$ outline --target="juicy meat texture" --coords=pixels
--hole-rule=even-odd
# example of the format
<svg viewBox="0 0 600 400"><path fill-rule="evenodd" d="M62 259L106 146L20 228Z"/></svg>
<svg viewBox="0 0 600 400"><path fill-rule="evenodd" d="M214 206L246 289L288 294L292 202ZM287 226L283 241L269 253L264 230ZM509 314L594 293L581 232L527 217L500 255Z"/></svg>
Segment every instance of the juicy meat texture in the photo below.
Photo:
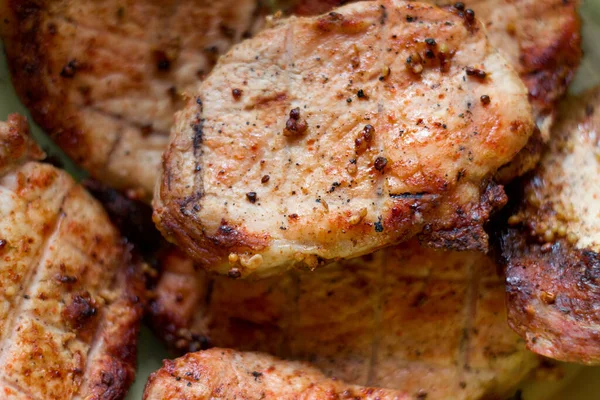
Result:
<svg viewBox="0 0 600 400"><path fill-rule="evenodd" d="M259 281L237 280L207 274L202 270L195 270L191 262L175 252L163 261L163 274L156 288L156 297L150 305L150 318L155 330L175 353L193 352L213 346L264 352L286 359L307 361L329 376L354 384L399 390L414 398L427 400L498 398L507 394L537 365L537 357L525 349L524 341L511 331L506 322L503 279L497 275L495 263L480 253L447 252L422 248L414 243L383 250L370 255L329 265L315 272L289 272L282 276Z"/></svg>
<svg viewBox="0 0 600 400"><path fill-rule="evenodd" d="M544 155L540 167L524 182L523 200L509 219L510 227L502 231L501 242L503 259L506 264L509 324L526 340L530 349L545 356L566 361L594 364L600 363L600 314L597 309L600 302L600 208L598 203L600 184L597 178L600 172L600 137L600 87L576 99L568 99L561 108L558 121L554 129L550 147Z"/></svg>
<svg viewBox="0 0 600 400"><path fill-rule="evenodd" d="M10 400L123 399L134 376L138 327L142 315L144 287L138 262L132 258L129 247L111 224L101 206L96 202L64 172L49 165L29 160L43 156L28 137L27 126L23 117L12 115L6 123L0 124L0 398Z"/></svg>
<svg viewBox="0 0 600 400"><path fill-rule="evenodd" d="M6 0L0 6L0 12L3 22L0 27L14 84L21 99L30 110L35 120L69 156L99 180L121 190L127 189L130 195L149 200L158 174L161 156L167 144L174 112L183 106L185 93L195 93L195 85L209 72L219 56L251 30L257 22L258 2L254 0L163 0L114 0L92 1L60 0Z"/></svg>
<svg viewBox="0 0 600 400"><path fill-rule="evenodd" d="M537 122L540 128L544 141L548 141L558 102L566 92L582 57L581 42L581 22L577 11L581 1L547 0L472 0L465 2L465 10L470 8L485 26L491 42L512 64L527 86ZM334 7L348 3L348 0L295 0L289 11L299 15L314 15L327 12ZM454 5L456 1L442 0L431 0L427 2L442 6ZM536 151L537 157L528 157L525 166L532 167L539 158L540 153Z"/></svg>
<svg viewBox="0 0 600 400"><path fill-rule="evenodd" d="M163 234L206 268L239 277L272 275L293 266L313 269L329 260L357 256L419 235L422 242L435 247L487 250L487 236L482 227L491 212L505 201L503 190L489 180L524 147L533 131L534 124L524 85L506 61L491 47L479 22L454 11L419 3L388 0L350 4L321 17L287 19L234 47L199 86L196 98L178 115L163 162L163 175L154 198L155 220Z"/></svg>
<svg viewBox="0 0 600 400"><path fill-rule="evenodd" d="M229 349L213 349L202 352L191 353L173 361L166 360L160 370L151 375L145 389L143 400L196 400L231 399L266 400L270 399L291 400L311 400L349 398L359 400L407 400L411 398L397 391L374 388L368 388L347 384L341 381L328 378L318 370L305 363L281 360L265 354L236 352Z"/></svg>

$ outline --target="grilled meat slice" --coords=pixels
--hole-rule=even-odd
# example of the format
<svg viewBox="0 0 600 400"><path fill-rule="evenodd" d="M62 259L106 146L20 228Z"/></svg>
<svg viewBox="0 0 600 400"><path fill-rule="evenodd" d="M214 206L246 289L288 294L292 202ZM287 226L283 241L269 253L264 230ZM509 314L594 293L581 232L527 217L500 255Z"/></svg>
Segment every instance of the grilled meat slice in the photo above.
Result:
<svg viewBox="0 0 600 400"><path fill-rule="evenodd" d="M464 10L471 8L486 27L488 35L493 45L507 57L528 87L530 98L544 141L548 141L558 101L563 97L582 57L581 44L580 20L577 11L581 1L547 0L470 0L457 8ZM300 15L314 15L327 12L333 7L348 3L348 0L294 0L290 12ZM442 6L450 6L458 3L448 0L431 0L427 2ZM528 157L525 166L534 166L539 156L538 152L536 157Z"/></svg>
<svg viewBox="0 0 600 400"><path fill-rule="evenodd" d="M36 399L53 400L76 399L123 399L134 375L138 327L142 315L144 287L138 262L132 259L129 247L110 223L102 207L65 173L49 165L29 160L43 155L29 139L25 119L13 114L6 123L0 123L0 284L0 390L2 399Z"/></svg>
<svg viewBox="0 0 600 400"><path fill-rule="evenodd" d="M21 99L31 111L35 119L69 156L96 178L118 189L129 189L130 195L149 200L157 177L161 155L166 146L174 112L184 105L185 92L194 92L195 84L208 73L219 56L252 29L258 8L256 0L188 0L176 1L128 0L82 1L68 0L6 0L0 7L3 22L0 27L14 84Z"/></svg>
<svg viewBox="0 0 600 400"><path fill-rule="evenodd" d="M600 87L576 99L567 99L562 107L554 130L550 147L543 157L541 165L525 183L523 201L509 220L510 227L501 234L502 257L506 264L509 324L526 340L530 349L545 356L567 361L587 363L600 363L600 314L597 309L600 302L600 212L599 206L600 186L597 177L600 172L600 149L598 133L600 129Z"/></svg>
<svg viewBox="0 0 600 400"><path fill-rule="evenodd" d="M410 398L401 392L350 385L343 382L325 377L321 372L305 363L280 360L268 355L257 353L242 353L227 349L214 349L201 352L188 354L173 361L165 361L163 367L152 375L147 383L143 400L206 400L218 398L231 399L247 399L310 400L348 398L359 400L404 400Z"/></svg>
<svg viewBox="0 0 600 400"><path fill-rule="evenodd" d="M156 288L156 297L150 305L150 314L155 330L176 353L193 352L213 346L234 348L239 350L267 352L282 358L308 361L325 373L353 384L400 390L416 398L439 399L503 398L537 364L536 356L526 350L523 341L510 330L506 322L503 279L496 275L496 266L487 256L477 253L446 252L422 248L412 243L395 248L381 250L371 255L329 265L315 272L289 272L283 276L259 281L235 280L206 274L203 270L195 270L191 262L175 252L163 261L164 272Z"/></svg>
<svg viewBox="0 0 600 400"><path fill-rule="evenodd" d="M519 78L489 44L478 21L429 5L390 0L350 4L322 17L288 19L233 48L199 87L197 97L179 114L163 164L163 176L154 199L155 220L163 234L207 268L234 276L269 276L292 266L315 268L324 261L356 256L420 235L423 242L436 247L487 250L487 236L482 227L492 210L505 202L503 190L488 181L494 173L516 155L527 142L534 126L526 91ZM419 20L418 25L407 21L407 14Z"/></svg>

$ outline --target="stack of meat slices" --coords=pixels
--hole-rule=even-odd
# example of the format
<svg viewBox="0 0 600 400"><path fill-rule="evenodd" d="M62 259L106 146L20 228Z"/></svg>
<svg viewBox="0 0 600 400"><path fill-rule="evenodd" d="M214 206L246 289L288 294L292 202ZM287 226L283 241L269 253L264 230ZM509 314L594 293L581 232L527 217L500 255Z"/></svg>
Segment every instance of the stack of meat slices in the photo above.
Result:
<svg viewBox="0 0 600 400"><path fill-rule="evenodd" d="M245 353L222 349L197 352L166 364L148 382L145 399L265 398L472 399L507 395L539 362L525 347L554 358L592 363L599 359L595 339L596 258L593 226L575 222L594 211L578 205L573 193L591 193L595 190L558 173L574 165L557 138L576 135L563 116L551 135L557 102L565 92L581 56L577 2L518 0L479 0L472 3L381 1L359 2L331 10L345 1L286 1L289 14L316 15L308 18L269 18L266 29L258 33L264 11L258 2L203 1L155 2L144 0L89 2L11 0L2 5L2 32L15 85L37 122L93 176L133 197L148 202L156 179L155 221L163 234L182 248L162 255L163 272L148 313L157 333L177 352L197 351L213 346L265 352ZM507 330L502 281L494 261L481 253L489 251L485 223L507 200L502 186L536 166L544 143L551 143L536 174L551 186L540 190L540 178L514 183L539 197L517 209L500 235L502 260L507 264L510 324L525 340ZM585 159L579 178L590 172L594 153L591 146L564 145ZM586 140L596 145L591 107L571 105L589 120ZM119 387L104 398L122 399L128 376ZM250 34L257 35L236 46L218 61L216 57ZM50 398L53 389L45 387L32 397ZM570 215L562 220L556 195ZM113 211L135 210L122 201ZM567 260L568 279L563 279L561 260ZM166 147L161 175L158 159ZM229 277L214 277L204 270L216 271ZM539 286L542 271L548 287ZM173 127L171 115L180 108Z"/></svg>
<svg viewBox="0 0 600 400"><path fill-rule="evenodd" d="M123 397L134 378L137 335L142 312L145 290L141 276L141 264L131 257L130 248L111 224L102 207L64 172L36 160L44 155L31 140L24 118L13 114L6 123L0 123L0 307L0 398L10 400L118 399Z"/></svg>

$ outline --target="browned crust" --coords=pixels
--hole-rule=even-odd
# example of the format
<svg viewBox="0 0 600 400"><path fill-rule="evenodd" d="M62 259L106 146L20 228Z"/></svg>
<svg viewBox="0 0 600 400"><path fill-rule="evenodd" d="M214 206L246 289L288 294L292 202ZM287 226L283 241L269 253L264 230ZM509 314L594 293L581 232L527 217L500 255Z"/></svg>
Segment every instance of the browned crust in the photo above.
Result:
<svg viewBox="0 0 600 400"><path fill-rule="evenodd" d="M522 40L520 47L520 64L519 71L522 78L529 90L531 101L539 116L544 115L554 116L558 102L565 94L570 83L573 78L582 58L581 40L581 20L578 13L579 0L570 1L566 0L555 6L559 8L555 12L560 13L563 18L563 23L560 28L552 31L554 35L544 47L535 42Z"/></svg>
<svg viewBox="0 0 600 400"><path fill-rule="evenodd" d="M0 174L17 165L25 161L32 160L38 160L44 158L44 153L39 147L31 138L26 118L18 114L11 114L5 123L0 124Z"/></svg>
<svg viewBox="0 0 600 400"><path fill-rule="evenodd" d="M578 247L578 235L570 229L569 224L590 217L576 214L573 205L577 202L585 202L586 191L594 191L594 186L581 186L577 174L584 181L594 178L575 171L569 175L561 161L566 157L580 157L587 152L593 160L597 151L595 135L597 124L593 107L598 104L598 87L579 97L564 102L553 134L551 146L544 155L541 166L520 183L514 193L515 204L507 210L509 226L500 228L498 238L502 264L505 266L507 278L507 301L509 322L512 328L525 339L529 348L536 353L563 361L596 364L600 363L600 314L597 309L600 299L600 255L592 247ZM574 152L574 147L580 147L579 153ZM500 220L506 223L507 215ZM573 169L582 166L576 163Z"/></svg>
<svg viewBox="0 0 600 400"><path fill-rule="evenodd" d="M0 7L1 14L4 20L0 33L4 39L5 50L10 56L9 68L14 86L20 98L28 108L36 122L45 129L59 146L66 151L73 160L88 171L93 171L97 174L104 169L104 163L94 157L94 146L89 141L84 132L77 128L79 119L76 113L68 112L72 109L59 101L49 93L43 78L46 73L44 69L48 64L46 47L51 45L51 36L41 22L46 9L47 2L38 0L9 0ZM63 118L57 118L56 115L63 115Z"/></svg>
<svg viewBox="0 0 600 400"><path fill-rule="evenodd" d="M559 100L564 96L571 81L580 63L582 55L581 42L581 20L578 13L580 0L571 1L546 1L548 10L561 15L561 25L551 30L535 31L530 35L525 31L518 30L514 40L519 43L519 64L515 67L528 88L530 100L536 111L539 123L543 125L547 116L553 121ZM315 15L326 12L335 7L348 3L353 0L296 0L290 12L300 15ZM426 0L439 5L452 5L455 1L443 0ZM479 3L487 3L485 0L478 0L473 7L477 13ZM544 139L548 140L548 125L543 132ZM524 24L534 26L530 21L524 20ZM477 15L485 21L486 16ZM523 18L532 18L537 17L528 15ZM498 0L486 0L490 3ZM471 4L467 0L466 7Z"/></svg>
<svg viewBox="0 0 600 400"><path fill-rule="evenodd" d="M600 255L592 251L576 249L564 239L558 240L549 247L528 236L524 229L506 229L501 238L502 258L506 266L508 315L510 326L527 341L528 348L539 354L564 361L597 364L600 360L600 315L596 307L600 302Z"/></svg>
<svg viewBox="0 0 600 400"><path fill-rule="evenodd" d="M87 384L82 392L86 399L95 400L120 400L124 398L135 377L136 369L137 346L140 324L145 309L145 285L141 267L142 263L140 258L130 253L130 246L125 245L126 249L123 258L123 267L117 276L115 284L124 288L120 297L109 306L105 312L106 318L103 324L102 335L96 339L102 341L102 349L94 360L95 364L87 380Z"/></svg>
<svg viewBox="0 0 600 400"><path fill-rule="evenodd" d="M370 400L403 400L411 398L400 391L372 388L350 385L340 380L328 378L319 371L307 364L282 360L265 354L236 352L231 349L214 349L196 353L190 353L176 360L164 360L162 368L151 375L144 390L143 400L198 400L218 398L233 399L336 399L346 398Z"/></svg>

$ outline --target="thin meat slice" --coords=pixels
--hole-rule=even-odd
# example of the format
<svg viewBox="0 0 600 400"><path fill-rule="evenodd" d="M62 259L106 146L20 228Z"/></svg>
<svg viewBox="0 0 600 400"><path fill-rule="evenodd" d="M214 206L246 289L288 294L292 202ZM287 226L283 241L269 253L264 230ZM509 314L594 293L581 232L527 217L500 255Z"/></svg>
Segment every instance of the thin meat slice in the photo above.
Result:
<svg viewBox="0 0 600 400"><path fill-rule="evenodd" d="M3 22L0 27L15 88L36 121L69 156L96 178L135 197L149 201L156 180L162 153L166 146L174 112L183 106L186 93L194 93L197 82L209 73L220 54L247 35L260 20L257 0L163 0L115 0L93 1L59 0L6 0L0 6L0 14Z"/></svg>
<svg viewBox="0 0 600 400"><path fill-rule="evenodd" d="M396 248L381 250L370 255L329 265L314 272L289 272L282 276L259 281L237 280L207 274L175 251L163 260L163 274L156 287L156 295L150 306L150 317L156 333L177 353L193 352L213 346L264 352L286 359L307 361L327 375L354 384L398 390L412 396L429 400L503 398L537 365L537 357L525 349L525 343L507 326L503 278L497 275L495 263L482 254L449 252L421 248L414 242Z"/></svg>
<svg viewBox="0 0 600 400"><path fill-rule="evenodd" d="M600 172L600 149L598 133L600 126L600 89L597 88L578 98L567 99L561 108L557 125L554 129L550 147L543 157L541 165L524 183L523 200L508 221L511 226L502 232L501 241L503 259L506 264L509 317L511 326L526 340L530 349L545 356L561 360L591 364L600 363L600 313L598 309L600 302L600 210L598 203L600 188L597 177Z"/></svg>
<svg viewBox="0 0 600 400"><path fill-rule="evenodd" d="M10 400L123 399L134 377L137 335L143 309L144 284L140 272L140 263L132 257L129 246L121 238L119 233L110 223L103 209L67 174L49 165L33 161L44 156L28 136L27 125L23 117L11 115L7 123L0 123L0 386L1 398Z"/></svg>
<svg viewBox="0 0 600 400"><path fill-rule="evenodd" d="M310 400L346 398L360 400L403 400L411 398L400 392L381 389L360 387L325 377L321 372L305 363L280 360L268 355L257 353L241 353L226 349L214 349L190 354L173 361L165 361L163 367L150 377L145 390L143 400L207 400L219 398L228 399L267 400L271 399L286 400Z"/></svg>
<svg viewBox="0 0 600 400"><path fill-rule="evenodd" d="M351 4L321 17L286 19L232 49L200 85L192 102L179 114L163 164L163 174L154 199L154 217L161 232L206 268L235 276L269 276L294 266L313 269L327 261L357 256L419 235L422 242L434 247L487 250L487 236L482 227L491 212L505 202L504 192L490 180L496 171L514 157L526 144L535 126L524 85L506 61L491 47L479 22L470 17L422 3L389 0ZM407 15L420 20L418 24L407 21Z"/></svg>

